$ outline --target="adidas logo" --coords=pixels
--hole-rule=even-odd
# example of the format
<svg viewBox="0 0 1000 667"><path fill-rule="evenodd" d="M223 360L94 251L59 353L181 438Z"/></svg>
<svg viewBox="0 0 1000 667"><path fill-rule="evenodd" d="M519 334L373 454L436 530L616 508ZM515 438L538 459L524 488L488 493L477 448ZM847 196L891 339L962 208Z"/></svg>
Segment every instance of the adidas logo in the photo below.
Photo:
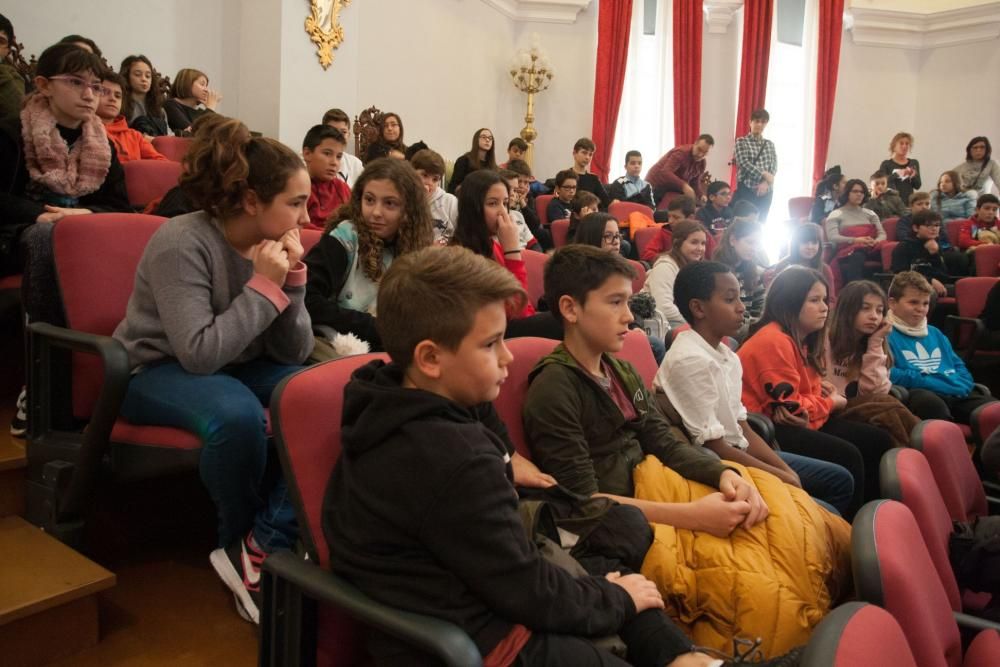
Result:
<svg viewBox="0 0 1000 667"><path fill-rule="evenodd" d="M941 363L942 352L940 348L936 348L929 354L919 341L916 345L916 353L906 350L902 351L903 356L909 363L917 368L924 374L931 374L936 373Z"/></svg>

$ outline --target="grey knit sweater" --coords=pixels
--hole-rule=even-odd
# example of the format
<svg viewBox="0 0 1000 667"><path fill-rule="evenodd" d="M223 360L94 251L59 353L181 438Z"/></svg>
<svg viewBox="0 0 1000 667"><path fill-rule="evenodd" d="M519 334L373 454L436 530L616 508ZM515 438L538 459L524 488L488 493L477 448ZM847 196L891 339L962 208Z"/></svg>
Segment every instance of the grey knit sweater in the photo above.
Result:
<svg viewBox="0 0 1000 667"><path fill-rule="evenodd" d="M125 317L112 336L126 347L132 369L167 358L176 358L184 369L194 374L213 374L226 365L246 362L262 357L284 364L301 364L310 353L314 342L309 315L304 306L306 267L301 263L289 271L283 289L254 271L251 260L244 258L226 241L220 224L202 210L168 220L151 238L139 264Z"/></svg>

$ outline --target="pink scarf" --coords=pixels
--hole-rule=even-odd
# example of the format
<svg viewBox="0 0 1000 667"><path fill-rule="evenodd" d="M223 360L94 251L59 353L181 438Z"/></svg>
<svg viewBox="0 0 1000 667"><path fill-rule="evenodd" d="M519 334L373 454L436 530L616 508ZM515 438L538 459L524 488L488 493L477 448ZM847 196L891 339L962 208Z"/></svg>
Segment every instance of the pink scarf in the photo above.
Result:
<svg viewBox="0 0 1000 667"><path fill-rule="evenodd" d="M111 160L111 150L105 130L99 118L95 114L82 123L82 136L70 148L60 134L46 97L36 93L25 99L21 113L22 133L26 166L31 180L56 193L71 197L79 197L98 191L108 174Z"/></svg>

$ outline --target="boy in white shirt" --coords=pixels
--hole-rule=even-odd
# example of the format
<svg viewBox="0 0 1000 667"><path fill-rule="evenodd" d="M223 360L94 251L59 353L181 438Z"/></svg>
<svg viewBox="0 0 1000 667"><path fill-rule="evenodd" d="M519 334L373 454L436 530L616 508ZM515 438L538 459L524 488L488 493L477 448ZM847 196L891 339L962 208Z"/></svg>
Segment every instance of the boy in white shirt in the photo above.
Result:
<svg viewBox="0 0 1000 667"><path fill-rule="evenodd" d="M412 155L411 164L420 178L428 197L428 201L434 223L434 241L441 245L447 245L453 235L458 216L458 203L457 198L440 187L441 180L445 172L445 166L443 158L433 150L423 149Z"/></svg>
<svg viewBox="0 0 1000 667"><path fill-rule="evenodd" d="M352 190L356 180L363 170L363 164L359 158L345 151L341 159L340 172L341 177ZM338 108L332 108L325 113L322 120L322 124L331 126L339 130L343 135L348 146L350 145L350 120L348 115L342 110Z"/></svg>
<svg viewBox="0 0 1000 667"><path fill-rule="evenodd" d="M694 444L708 448L723 458L772 473L787 483L802 488L814 498L842 513L850 506L853 492L853 478L847 469L839 465L785 452L776 452L750 427L742 400L742 368L739 358L723 340L735 335L742 325L745 307L741 300L738 280L728 267L718 262L692 262L681 269L674 283L675 304L692 327L677 334L657 373L656 384L663 389L682 421Z"/></svg>

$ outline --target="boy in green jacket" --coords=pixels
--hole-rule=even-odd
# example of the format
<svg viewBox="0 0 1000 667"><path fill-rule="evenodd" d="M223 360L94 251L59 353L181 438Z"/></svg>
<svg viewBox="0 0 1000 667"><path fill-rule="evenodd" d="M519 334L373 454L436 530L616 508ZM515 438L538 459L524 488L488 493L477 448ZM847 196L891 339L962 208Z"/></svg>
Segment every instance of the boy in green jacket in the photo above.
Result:
<svg viewBox="0 0 1000 667"><path fill-rule="evenodd" d="M535 462L563 486L583 496L605 496L639 508L649 521L726 537L740 524L747 529L767 518L768 508L755 488L716 458L674 437L669 422L656 407L635 368L611 355L620 351L633 318L628 306L634 272L628 262L619 256L586 246L570 245L555 252L545 269L545 296L556 317L564 323L564 341L533 370L523 413L525 431ZM634 499L633 469L649 454L684 477L716 488L720 491L689 503L666 503Z"/></svg>

